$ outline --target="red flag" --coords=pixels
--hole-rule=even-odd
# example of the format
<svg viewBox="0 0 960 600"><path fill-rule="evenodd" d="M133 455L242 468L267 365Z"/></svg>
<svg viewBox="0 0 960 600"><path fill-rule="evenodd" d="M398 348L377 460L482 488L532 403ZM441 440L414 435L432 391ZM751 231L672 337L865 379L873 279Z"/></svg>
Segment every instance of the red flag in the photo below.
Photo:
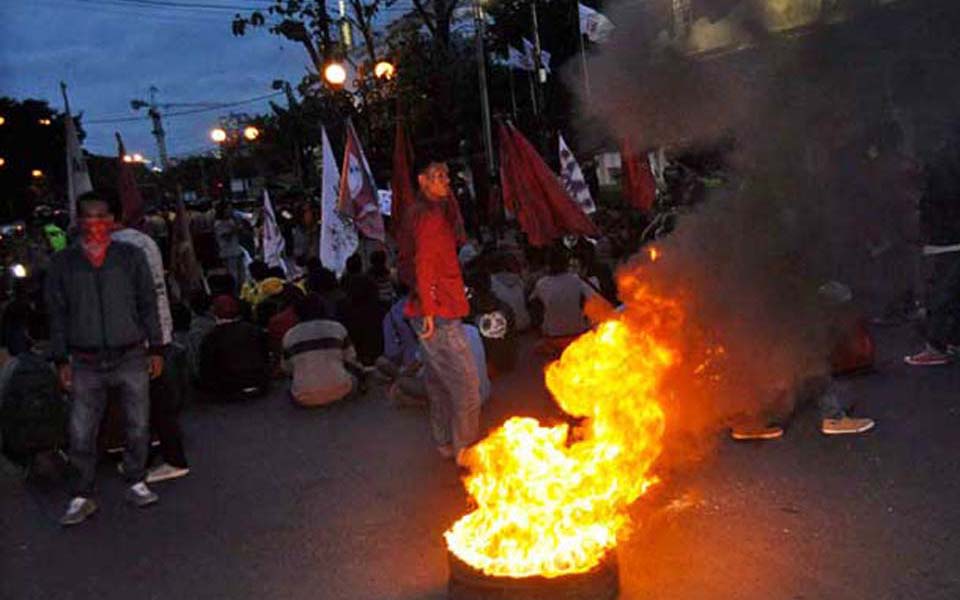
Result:
<svg viewBox="0 0 960 600"><path fill-rule="evenodd" d="M391 214L393 235L398 245L398 279L408 285L413 285L413 269L414 243L411 224L409 222L410 210L416 199L410 169L413 162L413 151L403 121L399 119L396 126L395 144L393 155L393 169L391 182L392 196Z"/></svg>
<svg viewBox="0 0 960 600"><path fill-rule="evenodd" d="M544 246L566 234L595 236L598 232L591 220L581 210L567 192L558 178L550 169L527 139L512 124L501 124L499 131L501 155L500 169L505 209L515 216L533 246Z"/></svg>
<svg viewBox="0 0 960 600"><path fill-rule="evenodd" d="M346 127L346 137L337 211L354 222L359 232L366 237L383 242L385 238L385 231L382 216L379 209L378 193L373 177L352 123L348 119Z"/></svg>
<svg viewBox="0 0 960 600"><path fill-rule="evenodd" d="M649 163L645 154L637 155L633 150L629 141L623 140L621 147L621 157L623 178L622 183L623 197L631 205L643 212L648 212L652 209L656 196L656 184Z"/></svg>
<svg viewBox="0 0 960 600"><path fill-rule="evenodd" d="M140 229L143 224L145 213L142 197L139 192L131 163L125 160L126 152L120 133L116 132L116 138L118 143L119 165L118 192L122 208L122 222L124 226Z"/></svg>

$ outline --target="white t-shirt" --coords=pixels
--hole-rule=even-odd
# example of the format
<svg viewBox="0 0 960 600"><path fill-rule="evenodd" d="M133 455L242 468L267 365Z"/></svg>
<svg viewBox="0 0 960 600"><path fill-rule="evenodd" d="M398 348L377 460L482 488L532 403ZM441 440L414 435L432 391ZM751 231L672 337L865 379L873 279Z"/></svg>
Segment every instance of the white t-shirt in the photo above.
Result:
<svg viewBox="0 0 960 600"><path fill-rule="evenodd" d="M582 308L583 302L596 292L575 273L562 273L557 275L548 275L538 280L529 299L538 299L544 304L544 315L541 330L544 335L553 337L577 335L587 330L589 325Z"/></svg>

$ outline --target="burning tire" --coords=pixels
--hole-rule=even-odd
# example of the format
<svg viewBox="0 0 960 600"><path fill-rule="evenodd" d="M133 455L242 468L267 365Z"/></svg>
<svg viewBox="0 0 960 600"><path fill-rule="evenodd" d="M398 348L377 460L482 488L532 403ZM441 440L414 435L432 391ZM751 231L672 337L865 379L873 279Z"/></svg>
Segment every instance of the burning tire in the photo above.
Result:
<svg viewBox="0 0 960 600"><path fill-rule="evenodd" d="M613 600L619 596L619 573L615 553L609 553L597 567L587 572L551 578L539 577L514 578L488 576L466 564L448 551L448 560L450 568L448 595L449 600Z"/></svg>

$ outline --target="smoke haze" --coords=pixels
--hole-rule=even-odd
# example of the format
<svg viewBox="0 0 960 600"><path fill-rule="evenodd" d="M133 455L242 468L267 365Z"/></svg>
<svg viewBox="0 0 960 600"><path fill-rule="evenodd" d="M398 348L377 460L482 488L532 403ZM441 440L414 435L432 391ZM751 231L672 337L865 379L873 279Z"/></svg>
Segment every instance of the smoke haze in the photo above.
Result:
<svg viewBox="0 0 960 600"><path fill-rule="evenodd" d="M609 16L617 26L613 38L592 57L589 65L594 94L582 104L586 116L603 122L608 137L629 139L637 148L693 149L731 138L734 147L728 154L730 182L679 220L677 231L658 243L664 258L652 264L641 252L620 273L621 290L640 281L683 300L689 317L688 361L667 392L668 431L712 432L746 415L762 414L773 408L780 390L795 389L801 381L827 373L835 307L817 291L826 282L838 281L851 286L857 299L884 302L913 284L917 179L909 174L907 154L924 155L944 138L957 99L958 8L947 2L824 2L806 0L700 1L685 47L670 46L669 2L624 2L614 5Z"/></svg>

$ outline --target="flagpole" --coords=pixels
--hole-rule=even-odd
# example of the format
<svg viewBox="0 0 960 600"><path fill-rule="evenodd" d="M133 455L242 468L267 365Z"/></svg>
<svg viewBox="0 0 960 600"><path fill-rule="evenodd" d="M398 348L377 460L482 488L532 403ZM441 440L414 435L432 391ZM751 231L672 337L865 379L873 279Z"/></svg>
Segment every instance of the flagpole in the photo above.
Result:
<svg viewBox="0 0 960 600"><path fill-rule="evenodd" d="M591 93L591 88L585 52L584 33L580 27L581 19L580 20L579 0L576 2L577 12L578 33L579 43L579 48L586 96L587 104L592 104Z"/></svg>
<svg viewBox="0 0 960 600"><path fill-rule="evenodd" d="M512 66L508 66L508 81L511 101L512 113L514 121L518 120L517 119L517 104L516 100L514 79L513 70Z"/></svg>
<svg viewBox="0 0 960 600"><path fill-rule="evenodd" d="M67 178L67 198L70 226L73 227L76 223L75 186L73 168L71 161L70 151L65 152L67 164L66 166ZM65 82L61 81L60 86L64 102L66 116L65 119L70 119L72 118L67 93L67 87ZM67 124L65 120L64 125L66 131ZM69 140L66 140L66 144L69 145Z"/></svg>

